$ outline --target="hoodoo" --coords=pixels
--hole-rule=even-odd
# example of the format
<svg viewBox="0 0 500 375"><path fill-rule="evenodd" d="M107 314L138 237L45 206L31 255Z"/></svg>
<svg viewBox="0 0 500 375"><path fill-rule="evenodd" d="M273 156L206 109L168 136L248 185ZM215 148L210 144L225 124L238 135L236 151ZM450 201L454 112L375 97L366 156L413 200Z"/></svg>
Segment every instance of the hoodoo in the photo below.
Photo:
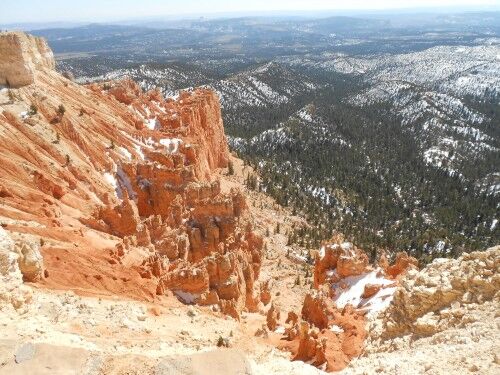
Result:
<svg viewBox="0 0 500 375"><path fill-rule="evenodd" d="M259 275L262 239L253 232L243 195L236 188L223 194L215 172L227 166L229 154L218 99L213 91L202 89L182 93L177 100L163 98L158 91L144 92L131 80L81 86L65 78L54 70L53 55L44 40L21 33L1 33L0 38L0 82L16 90L2 90L0 174L2 224L15 240L39 243L46 276L25 276L50 288L80 290L92 294L115 294L151 301L159 295L172 291L184 302L211 305L237 318L243 309L255 311L260 301Z"/></svg>

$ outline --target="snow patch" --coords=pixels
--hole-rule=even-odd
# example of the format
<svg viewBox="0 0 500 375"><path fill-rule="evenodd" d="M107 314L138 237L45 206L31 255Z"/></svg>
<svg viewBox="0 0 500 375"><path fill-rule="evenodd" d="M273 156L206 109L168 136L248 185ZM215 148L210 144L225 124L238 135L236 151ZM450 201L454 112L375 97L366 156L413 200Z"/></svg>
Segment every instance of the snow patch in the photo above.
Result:
<svg viewBox="0 0 500 375"><path fill-rule="evenodd" d="M162 139L158 142L162 145L165 146L166 152L170 154L173 154L178 152L179 146L183 142L181 139L175 138L171 139L167 138L166 139Z"/></svg>
<svg viewBox="0 0 500 375"><path fill-rule="evenodd" d="M338 283L333 284L332 287L335 293L333 300L339 308L343 308L348 304L367 311L367 316L373 316L378 312L387 308L391 301L396 288L393 281L377 275L380 271L380 269L375 270L361 275L351 276L343 279ZM367 284L381 285L381 289L373 296L369 298L362 298L365 287ZM341 287L345 284L345 288Z"/></svg>
<svg viewBox="0 0 500 375"><path fill-rule="evenodd" d="M173 291L173 292L181 301L182 302L186 304L192 304L201 296L198 294L194 294L180 290L175 290L177 291Z"/></svg>
<svg viewBox="0 0 500 375"><path fill-rule="evenodd" d="M112 186L115 190L116 191L118 185L115 176L108 172L105 172L104 174L104 178L106 182Z"/></svg>
<svg viewBox="0 0 500 375"><path fill-rule="evenodd" d="M151 130L157 130L158 124L158 122L156 118L152 118L154 119L147 119L145 122L146 127L150 129Z"/></svg>
<svg viewBox="0 0 500 375"><path fill-rule="evenodd" d="M130 161L132 160L132 153L131 155L130 151L123 147L119 147L118 150L119 148L120 153L124 156Z"/></svg>
<svg viewBox="0 0 500 375"><path fill-rule="evenodd" d="M330 327L330 331L331 331L337 334L344 333L344 332L343 328L337 325L333 325Z"/></svg>
<svg viewBox="0 0 500 375"><path fill-rule="evenodd" d="M285 327L283 326L278 326L275 330L274 332L280 334L284 334L285 332Z"/></svg>
<svg viewBox="0 0 500 375"><path fill-rule="evenodd" d="M490 231L496 230L495 229L497 225L498 221L497 219L496 219L495 218L492 222L491 226L490 227Z"/></svg>
<svg viewBox="0 0 500 375"><path fill-rule="evenodd" d="M143 152L142 151L141 147L139 145L135 144L134 147L135 150L139 156L140 156L141 160L145 160L145 157Z"/></svg>

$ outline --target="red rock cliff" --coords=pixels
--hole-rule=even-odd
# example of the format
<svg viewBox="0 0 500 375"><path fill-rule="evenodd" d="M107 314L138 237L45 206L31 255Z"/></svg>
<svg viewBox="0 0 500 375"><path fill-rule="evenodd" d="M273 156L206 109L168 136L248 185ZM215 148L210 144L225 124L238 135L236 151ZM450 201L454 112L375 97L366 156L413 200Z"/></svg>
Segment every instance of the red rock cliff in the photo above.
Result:
<svg viewBox="0 0 500 375"><path fill-rule="evenodd" d="M158 91L144 92L131 80L81 86L64 78L53 70L49 51L39 39L20 34L0 33L1 56L17 56L15 60L0 58L0 77L7 77L12 86L18 63L31 69L33 80L17 80L21 88L0 92L0 221L7 231L28 235L39 240L48 276L41 283L47 287L84 290L90 293L117 293L150 300L170 290L187 303L211 304L236 317L242 309L255 310L258 303L258 284L262 239L253 233L242 192L235 190L223 195L215 171L228 165L228 149L224 133L219 102L215 92L203 89L182 93L177 100L163 98Z"/></svg>

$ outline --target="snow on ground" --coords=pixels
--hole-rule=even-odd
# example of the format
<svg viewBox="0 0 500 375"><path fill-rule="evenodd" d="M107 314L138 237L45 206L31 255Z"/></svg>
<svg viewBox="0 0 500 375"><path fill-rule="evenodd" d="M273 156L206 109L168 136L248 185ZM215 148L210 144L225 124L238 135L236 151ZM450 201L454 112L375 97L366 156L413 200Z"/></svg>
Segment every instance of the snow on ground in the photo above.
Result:
<svg viewBox="0 0 500 375"><path fill-rule="evenodd" d="M309 111L305 108L302 108L297 114L300 118L308 122L312 122L313 120L311 115Z"/></svg>
<svg viewBox="0 0 500 375"><path fill-rule="evenodd" d="M275 330L274 332L282 335L285 334L285 327L283 326L278 326Z"/></svg>
<svg viewBox="0 0 500 375"><path fill-rule="evenodd" d="M125 156L128 161L131 161L132 159L132 155L129 150L123 147L119 147L118 149L123 156Z"/></svg>
<svg viewBox="0 0 500 375"><path fill-rule="evenodd" d="M330 331L335 332L333 333L339 334L344 332L343 328L337 325L333 325L330 327Z"/></svg>
<svg viewBox="0 0 500 375"><path fill-rule="evenodd" d="M495 218L492 222L491 226L490 227L490 231L496 230L495 229L497 225L498 221L497 219L496 219Z"/></svg>
<svg viewBox="0 0 500 375"><path fill-rule="evenodd" d="M343 279L338 283L333 284L332 287L335 293L333 300L340 309L348 304L361 309L368 311L368 316L373 316L378 312L386 308L390 303L396 288L394 285L394 281L378 276L380 269L375 269L373 271L359 275L347 277ZM369 284L376 285L382 285L380 291L370 298L362 298L365 286Z"/></svg>
<svg viewBox="0 0 500 375"><path fill-rule="evenodd" d="M156 118L152 118L154 119L147 119L145 122L146 127L147 127L151 130L156 130L158 125L158 122Z"/></svg>
<svg viewBox="0 0 500 375"><path fill-rule="evenodd" d="M173 292L181 301L182 302L186 304L193 304L200 296L201 295L195 294L194 294L180 290L177 290Z"/></svg>
<svg viewBox="0 0 500 375"><path fill-rule="evenodd" d="M443 161L448 160L449 153L450 152L441 150L435 147L429 149L424 152L424 159L427 164L436 166L437 167L441 167L443 163Z"/></svg>
<svg viewBox="0 0 500 375"><path fill-rule="evenodd" d="M145 160L145 157L141 147L139 145L135 144L134 147L139 156L140 156L141 160Z"/></svg>
<svg viewBox="0 0 500 375"><path fill-rule="evenodd" d="M115 176L108 172L105 172L104 174L104 178L106 182L112 186L115 191L116 191L118 184L116 179Z"/></svg>
<svg viewBox="0 0 500 375"><path fill-rule="evenodd" d="M164 146L167 153L172 154L177 153L180 145L183 141L181 139L175 138L169 139L171 138L160 139L159 143Z"/></svg>
<svg viewBox="0 0 500 375"><path fill-rule="evenodd" d="M128 195L131 199L135 199L136 198L136 194L133 188L130 180L128 176L123 170L121 166L118 166L117 171L116 173L119 179L119 185L117 190L117 194L118 198L123 199L123 193L121 189L121 185L122 186L127 190Z"/></svg>

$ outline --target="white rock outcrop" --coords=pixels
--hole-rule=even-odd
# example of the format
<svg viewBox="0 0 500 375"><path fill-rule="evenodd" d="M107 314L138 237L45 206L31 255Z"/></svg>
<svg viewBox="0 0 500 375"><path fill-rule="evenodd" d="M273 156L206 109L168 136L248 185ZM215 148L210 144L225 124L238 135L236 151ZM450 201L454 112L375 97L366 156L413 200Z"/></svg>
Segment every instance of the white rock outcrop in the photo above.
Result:
<svg viewBox="0 0 500 375"><path fill-rule="evenodd" d="M469 305L480 304L490 301L499 303L500 297L500 245L481 252L474 252L462 255L459 259L437 259L420 271L410 270L401 281L400 287L396 290L392 303L379 319L380 325L372 330L372 338L377 337L385 340L408 335L427 336L440 332L453 326L463 325L474 321L474 317L467 314Z"/></svg>
<svg viewBox="0 0 500 375"><path fill-rule="evenodd" d="M0 309L14 307L15 309L19 309L32 298L29 292L23 285L23 277L18 264L18 255L15 249L14 242L6 231L0 227Z"/></svg>
<svg viewBox="0 0 500 375"><path fill-rule="evenodd" d="M35 74L37 70L42 70L46 69L51 70L55 68L55 62L53 54L45 39L19 32L2 32L0 35L0 85L5 85L9 87L16 88L32 84L35 79Z"/></svg>
<svg viewBox="0 0 500 375"><path fill-rule="evenodd" d="M348 367L341 372L342 375L412 374L448 374L452 375L475 374L495 375L500 373L500 362L498 354L500 349L500 269L500 246L481 252L466 254L457 259L437 259L420 271L410 270L402 280L390 307L374 321L370 322L369 335L363 355L350 363Z"/></svg>

